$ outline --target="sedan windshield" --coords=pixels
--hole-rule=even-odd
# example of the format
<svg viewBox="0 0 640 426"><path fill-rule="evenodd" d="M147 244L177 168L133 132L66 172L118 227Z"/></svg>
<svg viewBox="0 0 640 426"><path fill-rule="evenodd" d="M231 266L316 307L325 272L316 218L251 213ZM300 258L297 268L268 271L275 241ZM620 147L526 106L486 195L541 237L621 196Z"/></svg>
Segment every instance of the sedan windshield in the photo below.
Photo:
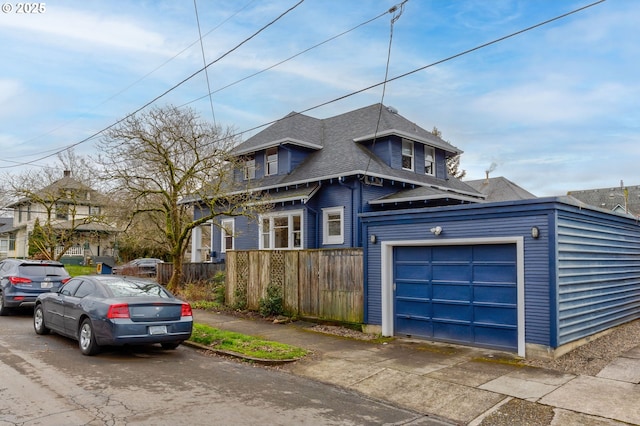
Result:
<svg viewBox="0 0 640 426"><path fill-rule="evenodd" d="M169 298L170 296L162 287L154 283L135 282L127 281L117 281L113 282L109 282L108 286L115 297L125 297L148 296L157 296L165 298Z"/></svg>

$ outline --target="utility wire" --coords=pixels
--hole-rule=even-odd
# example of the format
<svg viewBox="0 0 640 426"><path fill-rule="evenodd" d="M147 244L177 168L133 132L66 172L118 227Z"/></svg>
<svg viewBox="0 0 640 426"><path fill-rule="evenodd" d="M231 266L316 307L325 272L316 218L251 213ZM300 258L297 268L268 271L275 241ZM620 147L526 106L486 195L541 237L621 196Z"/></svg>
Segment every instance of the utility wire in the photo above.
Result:
<svg viewBox="0 0 640 426"><path fill-rule="evenodd" d="M491 41L477 46L448 57L386 80L360 89L302 110L291 114L286 117L274 120L248 129L237 133L230 137L236 137L288 119L325 106L348 98L355 95L362 93L390 82L395 81L408 76L435 66L452 60L516 36L540 27L567 17L602 3L607 0L600 0L593 3L539 23Z"/></svg>
<svg viewBox="0 0 640 426"><path fill-rule="evenodd" d="M408 0L404 0L399 7L399 13L398 10L398 6L394 6L388 11L391 12L396 13L392 18L390 22L390 32L386 63L384 80L380 104L378 110L378 115L375 129L372 144L372 150L374 149L376 142L381 119L382 112L386 90L386 82L388 78L393 37L394 25L398 21L404 10L404 6ZM364 174L366 176L372 160L371 154L369 155Z"/></svg>
<svg viewBox="0 0 640 426"><path fill-rule="evenodd" d="M237 137L242 135L285 120L294 116L302 114L345 99L380 86L389 82L395 81L416 73L476 51L514 37L532 30L562 19L602 3L607 0L600 0L595 2L515 32L469 49L448 57L383 81L360 89L316 105L292 114L286 117L274 120L236 133L227 137ZM66 150L84 143L95 138L105 131L115 126L148 106L167 93L185 82L186 79L173 88L138 109L134 112L84 139L59 150L53 154L48 155L32 161L21 163L21 165L29 165L33 163L50 157ZM14 166L0 166L0 168L6 168ZM299 3L293 7L298 7Z"/></svg>
<svg viewBox="0 0 640 426"><path fill-rule="evenodd" d="M183 107L203 99L211 94L215 94L235 85L248 79L256 76L277 67L282 64L287 62L312 50L345 35L378 19L390 12L390 9L358 25L340 33L312 46L305 49L297 53L266 68L251 74L217 89L210 93L183 104L179 107Z"/></svg>
<svg viewBox="0 0 640 426"><path fill-rule="evenodd" d="M299 2L262 27L257 31L234 47L223 54L216 59L195 72L153 99L129 114L106 127L79 141L60 149L53 153L28 162L21 163L21 165L29 165L42 160L79 145L87 142L97 137L104 132L112 128L141 111L194 77L207 68L235 51L279 20L305 1L301 0ZM0 166L0 168L8 168L14 166Z"/></svg>
<svg viewBox="0 0 640 426"><path fill-rule="evenodd" d="M98 104L93 108L95 108L105 104L128 90L175 59L196 44L199 40L196 40L152 70L147 73ZM200 39L204 38L233 18L257 0L251 0L227 18L203 35L201 35ZM26 144L42 137L49 135L75 121L75 119L62 124L40 135L31 138L20 143L19 145ZM18 165L25 165L25 163L15 162ZM0 161L9 162L8 160L2 159Z"/></svg>
<svg viewBox="0 0 640 426"><path fill-rule="evenodd" d="M216 124L216 122L214 109L211 91L210 82L206 65L206 61L202 35L201 30L197 7L196 0L194 0L194 5L195 13L197 24L199 37L203 63L205 66L204 70L205 72L205 76L207 84L207 88L209 93L209 98L212 116L214 127Z"/></svg>

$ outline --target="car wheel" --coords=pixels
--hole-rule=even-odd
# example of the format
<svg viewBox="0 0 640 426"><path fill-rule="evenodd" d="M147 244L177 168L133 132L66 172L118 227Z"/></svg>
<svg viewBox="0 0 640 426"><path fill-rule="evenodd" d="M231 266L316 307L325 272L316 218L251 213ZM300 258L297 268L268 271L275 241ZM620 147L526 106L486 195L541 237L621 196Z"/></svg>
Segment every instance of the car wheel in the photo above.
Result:
<svg viewBox="0 0 640 426"><path fill-rule="evenodd" d="M82 323L79 330L78 343L79 341L79 347L83 355L94 355L99 351L99 347L96 342L91 322L87 317Z"/></svg>
<svg viewBox="0 0 640 426"><path fill-rule="evenodd" d="M4 294L2 293L0 293L0 316L4 316L9 314L10 312L10 310L5 304Z"/></svg>
<svg viewBox="0 0 640 426"><path fill-rule="evenodd" d="M173 350L177 348L181 343L182 342L165 342L161 343L162 348L168 350Z"/></svg>
<svg viewBox="0 0 640 426"><path fill-rule="evenodd" d="M41 304L35 306L33 319L34 323L34 328L35 332L39 335L45 335L50 333L50 329L46 327L44 317L44 312Z"/></svg>

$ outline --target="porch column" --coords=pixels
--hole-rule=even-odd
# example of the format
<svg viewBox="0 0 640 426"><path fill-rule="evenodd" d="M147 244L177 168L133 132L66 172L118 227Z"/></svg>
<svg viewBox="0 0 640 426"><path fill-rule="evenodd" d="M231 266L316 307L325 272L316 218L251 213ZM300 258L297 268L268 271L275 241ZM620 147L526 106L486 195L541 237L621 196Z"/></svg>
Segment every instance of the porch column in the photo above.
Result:
<svg viewBox="0 0 640 426"><path fill-rule="evenodd" d="M202 262L201 254L202 238L202 231L200 227L196 227L192 230L191 241L191 263L198 263Z"/></svg>

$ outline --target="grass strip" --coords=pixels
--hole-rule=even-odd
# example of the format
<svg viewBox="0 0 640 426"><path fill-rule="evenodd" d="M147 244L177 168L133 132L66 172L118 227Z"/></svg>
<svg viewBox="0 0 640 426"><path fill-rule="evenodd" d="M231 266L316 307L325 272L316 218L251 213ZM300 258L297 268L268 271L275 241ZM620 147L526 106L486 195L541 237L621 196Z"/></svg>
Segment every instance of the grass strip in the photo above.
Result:
<svg viewBox="0 0 640 426"><path fill-rule="evenodd" d="M282 343L264 340L259 338L234 332L221 330L201 323L194 323L193 330L190 340L194 342L214 349L233 352L251 357L272 360L281 360L298 359L303 357L309 352L304 349Z"/></svg>

